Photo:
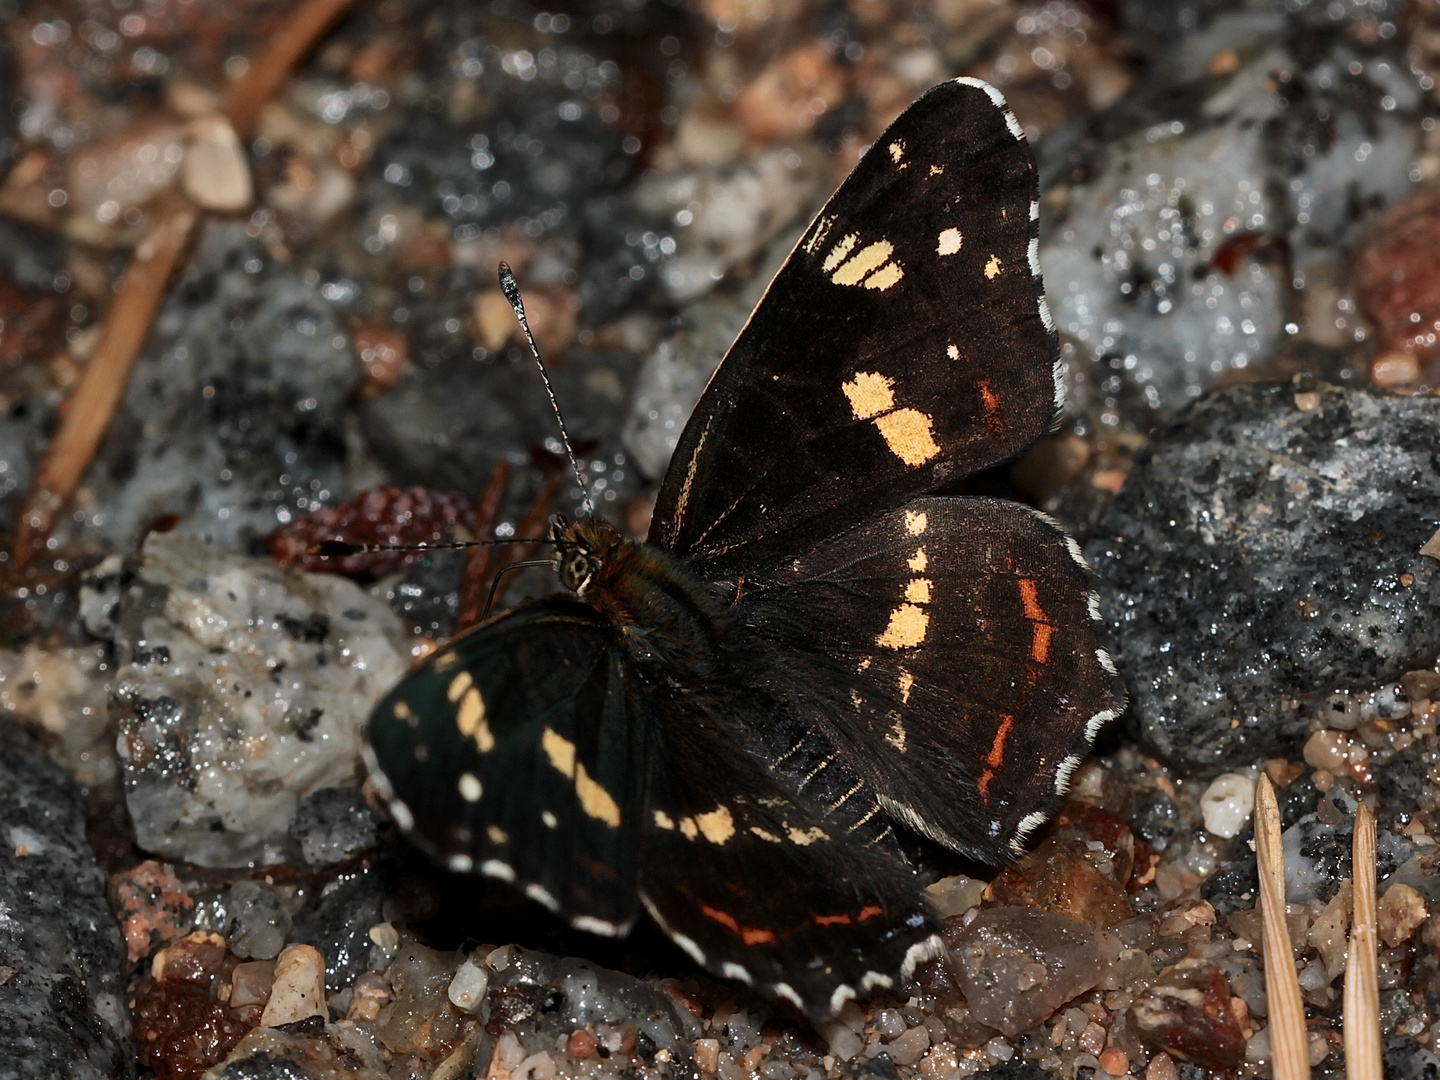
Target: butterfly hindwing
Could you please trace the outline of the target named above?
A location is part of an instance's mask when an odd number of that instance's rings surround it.
[[[972,80],[958,80],[935,87],[901,115],[870,149],[802,237],[709,384],[680,440],[658,497],[649,540],[715,573],[806,545],[867,518],[885,507],[1016,455],[1047,430],[1058,407],[1054,338],[1037,271],[1037,174],[1018,125],[994,89]]]
[[[942,948],[935,923],[912,871],[895,855],[854,842],[750,760],[743,760],[734,743],[702,715],[671,715],[662,735],[668,767],[656,778],[646,825],[640,888],[646,908],[676,943],[713,974],[745,982],[823,1019],[847,1000],[891,987]]]
[[[641,818],[649,769],[648,722],[607,624],[589,607],[569,598],[553,597],[525,605],[467,634],[416,668],[377,705],[370,722],[371,773],[381,779],[398,823],[424,848],[455,870],[480,872],[510,881],[581,928],[613,935],[626,932],[637,912],[636,878]]]
[[[1073,543],[1052,521],[1016,503],[980,498],[919,498],[744,581],[735,610],[748,632],[770,642],[791,676],[792,706],[812,729],[823,734],[893,818],[967,855],[992,863],[1004,861],[1055,802],[1096,732],[1123,707],[1124,690],[1098,641],[1089,573]]]

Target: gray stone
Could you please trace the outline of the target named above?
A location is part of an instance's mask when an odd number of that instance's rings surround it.
[[[51,761],[21,724],[0,716],[0,1080],[48,1080],[62,1076],[82,1080],[130,1077],[134,1072],[130,1025],[121,973],[124,957],[119,930],[105,899],[105,878],[86,839],[84,801],[72,781]]]
[[[1336,690],[1366,690],[1433,662],[1440,645],[1440,573],[1418,550],[1440,524],[1440,464],[1433,454],[1440,437],[1440,400],[1296,385],[1244,385],[1206,396],[1159,431],[1139,454],[1123,489],[1103,512],[1085,551],[1100,578],[1101,612],[1114,629],[1116,663],[1131,689],[1131,710],[1144,741],[1176,766],[1211,773],[1278,752],[1296,752],[1311,714]]]
[[[1411,1038],[1400,1036],[1392,1036],[1385,1039],[1383,1045],[1384,1075],[1391,1080],[1440,1080],[1440,1058]]]
[[[285,572],[268,560],[241,557],[179,534],[152,535],[131,563],[118,614],[116,689],[110,711],[120,730],[119,746],[128,803],[139,846],[160,855],[210,866],[232,866],[283,859],[289,826],[301,799],[318,789],[353,783],[364,726],[371,706],[403,673],[409,659],[407,634],[387,605],[339,576]]]
[[[274,887],[260,881],[242,879],[229,889],[224,907],[228,915],[227,937],[229,950],[241,958],[272,961],[290,939],[293,920],[283,898]]]
[[[1400,52],[1382,42],[1375,49],[1357,48],[1354,37],[1317,37],[1302,15],[1288,15],[1274,6],[1220,16],[1205,31],[1181,37],[1127,97],[1083,128],[1062,127],[1039,145],[1043,185],[1052,189],[1043,200],[1041,263],[1055,320],[1067,345],[1071,411],[1094,423],[1143,431],[1208,388],[1218,377],[1267,362],[1286,339],[1295,290],[1340,278],[1345,253],[1373,208],[1409,194],[1423,95]],[[1301,322],[1300,333],[1336,334],[1334,307]],[[1223,50],[1234,50],[1242,62],[1221,80],[1209,70],[1210,59]]]
[[[343,876],[324,885],[317,902],[296,921],[290,940],[315,946],[325,958],[327,987],[344,989],[368,968],[373,943],[368,935],[370,927],[381,922],[385,887],[375,872],[358,872]]]
[[[291,837],[299,844],[304,862],[314,866],[335,865],[375,845],[376,839],[375,824],[358,789],[352,788],[324,788],[310,794],[301,803],[289,827]]]

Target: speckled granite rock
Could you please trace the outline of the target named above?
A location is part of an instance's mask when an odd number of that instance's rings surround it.
[[[20,724],[0,716],[0,1080],[98,1080],[133,1076],[129,1012],[125,1009],[120,971],[124,955],[118,927],[104,899],[105,879],[86,840],[84,801],[71,781],[55,766]]]
[[[1100,578],[1103,617],[1115,627],[1115,659],[1131,690],[1131,709],[1144,740],[1171,763],[1210,773],[1280,750],[1296,751],[1309,717],[1331,691],[1374,687],[1433,661],[1440,646],[1440,567],[1417,551],[1440,524],[1440,466],[1433,452],[1440,438],[1440,400],[1391,396],[1365,391],[1283,384],[1240,386],[1205,397],[1158,432],[1138,457],[1124,487],[1102,515],[1086,551]]]
[[[342,577],[285,572],[268,560],[244,558],[180,535],[153,535],[130,565],[120,592],[116,644],[120,664],[110,713],[118,725],[127,801],[140,845],[151,852],[214,867],[279,861],[299,800],[318,789],[353,782],[363,726],[373,701],[399,677],[409,660],[406,634],[390,608]]]

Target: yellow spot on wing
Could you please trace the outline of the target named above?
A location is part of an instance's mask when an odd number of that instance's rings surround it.
[[[928,515],[924,512],[914,512],[906,510],[904,515],[905,521],[905,528],[910,535],[919,535],[925,532],[928,525]]]
[[[473,684],[473,680],[469,671],[461,671],[450,682],[447,689],[447,697],[450,702],[457,702]]]
[[[817,841],[828,840],[828,836],[820,827],[815,827],[805,830],[787,826],[787,834],[791,842],[801,846],[806,846]]]
[[[890,731],[885,737],[885,741],[901,752],[905,752],[907,735],[905,727],[899,718],[895,716]]]
[[[905,595],[907,600],[913,603],[922,604],[929,603],[931,599],[931,580],[927,578],[914,578],[907,585]]]
[[[949,227],[939,233],[937,247],[937,254],[941,256],[948,256],[960,252],[963,241],[962,234],[958,228]]]
[[[936,176],[944,173],[945,169],[944,165],[931,165],[929,168],[929,176]]]
[[[415,726],[418,720],[416,716],[409,706],[407,702],[402,700],[394,703],[392,707],[392,712],[395,717],[410,726]]]
[[[769,832],[758,826],[753,826],[748,830],[755,836],[767,842],[774,843],[781,843],[781,838]]]
[[[924,571],[928,564],[928,557],[923,547],[917,549],[909,560],[907,564],[910,570],[917,573]]]
[[[912,674],[902,669],[899,674],[898,681],[898,689],[903,703],[908,703],[909,697],[915,680]]]
[[[456,716],[457,727],[463,735],[473,739],[481,753],[487,753],[495,747],[495,740],[487,722],[485,705],[478,689],[472,686],[465,693],[460,703]]]
[[[903,278],[904,274],[898,263],[890,262],[883,266],[863,282],[865,288],[881,291],[887,290]]]
[[[992,254],[984,267],[984,273],[987,279],[993,280],[999,273],[1001,269],[1001,263],[998,256]]]
[[[587,815],[613,828],[618,827],[622,818],[617,803],[604,787],[588,775],[583,763],[576,765],[575,780],[575,788],[582,808]]]
[[[858,240],[858,234],[851,233],[842,238],[830,251],[822,264],[822,271],[828,273],[841,264],[854,248]]]
[[[721,846],[735,835],[734,821],[729,809],[723,805],[710,812],[696,815],[695,820],[700,832],[707,840]]]
[[[542,734],[541,744],[553,767],[567,777],[573,777],[575,773],[575,744],[557,733],[547,725]]]
[[[668,814],[660,810],[655,810],[653,816],[654,823],[660,828],[668,831],[675,829],[675,824]]]
[[[855,419],[867,419],[894,408],[893,381],[881,374],[872,372],[857,372],[853,380],[842,385],[842,389],[850,402]]]
[[[688,839],[693,840],[699,833],[698,827],[694,819],[688,816],[682,818],[679,823],[679,828],[682,834]]]
[[[440,653],[433,662],[433,667],[436,672],[443,672],[453,666],[458,660],[458,655],[452,650],[448,650]]]
[[[931,417],[915,409],[903,408],[878,417],[874,422],[891,451],[909,466],[916,467],[940,454],[940,448],[933,438]]]
[[[494,825],[487,826],[487,835],[491,842],[498,845],[507,843],[509,839],[508,835],[501,827]]]
[[[870,244],[852,256],[836,269],[831,276],[831,282],[840,285],[857,285],[870,274],[879,269],[889,261],[893,248],[889,242],[881,240]]]
[[[903,603],[892,611],[887,628],[875,639],[880,646],[895,649],[915,646],[923,642],[926,636],[929,616],[922,608],[910,603]]]
[[[904,148],[903,143],[898,140],[889,144],[888,149],[894,163],[899,163],[903,156]]]
[[[960,358],[960,352],[958,348],[954,343],[947,346],[947,356],[953,361],[958,361]]]

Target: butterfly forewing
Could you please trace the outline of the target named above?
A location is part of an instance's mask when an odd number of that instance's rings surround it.
[[[637,911],[636,876],[641,817],[649,769],[646,737],[650,729],[608,625],[589,606],[557,596],[526,605],[462,637],[412,672],[379,703],[371,718],[372,770],[387,788],[397,820],[426,849],[456,870],[481,872],[510,881],[583,928],[616,935],[628,929]]]
[[[649,538],[717,574],[780,552],[797,551],[888,506],[1017,454],[1047,430],[1057,409],[1053,338],[1035,263],[1037,179],[1021,130],[993,89],[966,79],[935,87],[911,107],[879,138],[801,239],[711,381],[680,440],[658,498]]]
[[[786,653],[778,662],[792,673],[792,706],[812,729],[825,735],[892,817],[963,853],[993,863],[1010,857],[1014,840],[1042,819],[1037,810],[1051,808],[1095,733],[1123,705],[1123,689],[1097,639],[1088,572],[1071,542],[1053,522],[1020,505],[992,499],[928,498],[913,501],[747,580],[736,610],[748,630]]]
[[[738,752],[733,741],[705,717],[679,709],[669,713],[662,737],[668,766],[656,779],[646,823],[641,889],[646,907],[675,942],[712,973],[739,980],[788,1001],[819,1019],[839,1009],[845,1000],[894,986],[919,963],[941,951],[937,930],[912,871],[893,855],[849,841],[843,831]]]

